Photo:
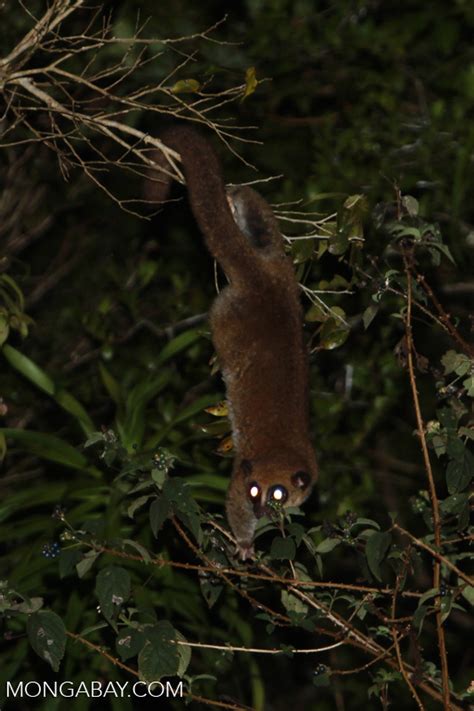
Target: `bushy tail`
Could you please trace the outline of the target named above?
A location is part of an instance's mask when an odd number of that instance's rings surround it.
[[[218,261],[231,281],[254,270],[255,254],[249,241],[234,220],[227,198],[227,194],[219,160],[209,142],[191,127],[179,126],[166,131],[161,137],[163,143],[179,153],[181,157],[192,210],[210,252]],[[167,190],[166,179],[164,183],[155,183],[152,191],[155,199],[165,199]]]
[[[258,193],[248,186],[240,186],[226,189],[219,161],[210,143],[193,128],[183,125],[168,130],[161,137],[165,144],[180,154],[193,212],[203,234],[209,251],[219,262],[231,281],[241,278],[247,280],[259,277],[259,260],[271,257],[282,258],[284,254],[283,239],[278,227],[277,221],[269,205]],[[147,184],[147,194],[152,200],[161,201],[167,199],[171,179],[161,172],[157,179]],[[154,158],[161,166],[166,167],[163,155],[159,154]]]

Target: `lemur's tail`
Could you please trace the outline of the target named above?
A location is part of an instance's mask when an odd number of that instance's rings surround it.
[[[192,210],[205,239],[208,249],[221,265],[230,280],[234,281],[240,277],[249,279],[256,268],[257,255],[283,253],[283,241],[271,209],[262,197],[249,187],[238,187],[226,191],[220,163],[210,143],[193,128],[185,126],[179,126],[168,130],[161,136],[162,142],[180,154],[186,180]],[[165,174],[160,174],[158,181],[148,185],[148,192],[156,201],[166,200],[170,183]]]

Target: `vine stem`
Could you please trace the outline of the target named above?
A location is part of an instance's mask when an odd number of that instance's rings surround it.
[[[402,252],[407,283],[407,308],[405,322],[405,328],[407,351],[407,359],[409,376],[420,444],[427,476],[433,517],[434,540],[436,549],[441,550],[441,521],[439,504],[425,433],[425,427],[421,411],[414,367],[414,346],[412,330],[412,271],[407,253],[404,248]],[[436,603],[436,623],[439,653],[441,665],[442,687],[443,704],[445,709],[450,710],[449,675],[444,631],[442,617],[441,600],[438,596]],[[440,586],[440,573],[441,565],[439,560],[435,558],[433,566],[433,587],[439,590]]]
[[[394,625],[391,628],[392,639],[393,638],[396,655],[400,671],[412,695],[420,710],[424,711],[425,708],[416,690],[403,661],[400,645],[400,640],[398,631]],[[395,588],[393,593],[391,611],[392,618],[395,618],[397,598],[400,582],[400,576],[397,575]]]
[[[474,346],[466,342],[452,323],[449,314],[445,312],[441,304],[438,300],[430,286],[422,274],[416,273],[416,280],[422,287],[430,298],[438,313],[440,321],[445,325],[446,329],[457,344],[469,357],[474,358]]]

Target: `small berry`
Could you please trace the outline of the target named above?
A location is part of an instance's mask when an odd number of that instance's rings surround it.
[[[327,672],[327,668],[326,665],[322,664],[318,664],[314,672],[314,675],[317,676],[324,674]]]
[[[54,542],[52,543],[48,543],[43,546],[42,551],[43,556],[48,559],[52,559],[58,556],[61,551],[61,548],[58,542]]]

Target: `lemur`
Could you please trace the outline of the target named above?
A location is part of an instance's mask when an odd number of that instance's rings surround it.
[[[300,292],[291,259],[285,254],[283,238],[271,208],[257,192],[246,186],[226,189],[219,160],[208,140],[188,126],[178,126],[162,134],[162,142],[180,154],[192,209],[209,251],[223,269],[229,282],[214,299],[209,316],[212,337],[225,384],[235,453],[232,475],[226,499],[227,518],[236,540],[239,556],[244,560],[254,555],[253,539],[258,518],[269,513],[272,505],[299,506],[308,496],[317,477],[317,464],[310,436],[308,401],[309,378],[307,350],[303,338]],[[153,199],[165,200],[170,180],[160,173],[161,183],[154,183]]]

